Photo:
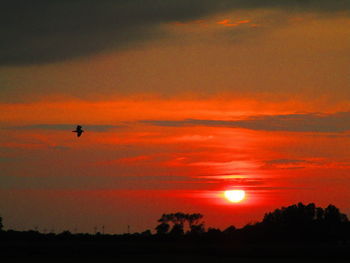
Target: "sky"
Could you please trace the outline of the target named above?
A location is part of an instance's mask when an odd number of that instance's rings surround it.
[[[6,229],[51,231],[94,232],[95,226],[100,232],[103,224],[107,233],[120,233],[142,231],[154,228],[163,212],[203,213],[206,226],[224,229],[230,225],[239,227],[261,220],[265,212],[300,202],[325,206],[331,203],[350,215],[350,57],[350,0],[272,1],[244,0],[74,0],[30,1],[4,0],[0,12],[0,213]],[[246,198],[241,203],[230,203],[224,196],[224,190],[246,190]],[[85,131],[79,139],[72,131],[80,123]]]

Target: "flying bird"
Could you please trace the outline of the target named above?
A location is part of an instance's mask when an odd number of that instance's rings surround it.
[[[75,130],[71,132],[76,132],[77,133],[77,137],[80,137],[84,131],[83,129],[82,131],[82,126],[78,125],[77,124],[76,130]]]

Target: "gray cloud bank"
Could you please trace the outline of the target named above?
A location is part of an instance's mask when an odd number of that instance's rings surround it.
[[[150,120],[140,121],[143,123],[158,126],[173,127],[196,126],[225,127],[250,129],[252,130],[275,131],[302,132],[321,132],[325,133],[330,132],[344,132],[350,130],[350,112],[341,112],[333,114],[322,114],[316,113],[300,114],[278,115],[272,115],[252,116],[246,119],[240,120],[215,120],[189,119],[176,121],[166,120]]]
[[[189,190],[195,188],[204,188],[207,180],[198,178],[194,178],[183,176],[170,176],[166,175],[158,176],[134,176],[130,175],[126,176],[102,176],[104,175],[94,176],[80,175],[70,176],[66,175],[54,176],[47,174],[44,176],[24,176],[12,175],[8,176],[4,175],[0,175],[0,190],[13,189],[25,189],[38,190],[42,189],[57,190],[120,190],[167,190],[176,189]]]
[[[130,44],[159,37],[164,34],[158,26],[163,23],[174,21],[183,21],[195,19],[205,16],[236,9],[275,8],[291,11],[329,12],[350,11],[350,0],[267,0],[263,1],[259,0],[154,0],[150,1],[144,0],[15,0],[2,0],[0,11],[0,65],[13,65],[46,63],[59,61],[94,54],[106,50],[121,48]]]

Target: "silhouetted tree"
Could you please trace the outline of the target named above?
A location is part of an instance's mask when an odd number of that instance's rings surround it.
[[[341,213],[339,209],[333,205],[329,205],[324,211],[324,219],[326,223],[337,224],[341,223],[348,222],[348,219],[346,215],[342,213]]]
[[[60,235],[65,236],[71,236],[72,234],[69,230],[65,230],[61,233],[60,234]]]
[[[345,214],[341,213],[339,209],[333,205],[329,205],[328,207],[324,209],[320,207],[316,207],[314,203],[311,203],[307,205],[302,204],[301,202],[296,205],[292,205],[287,207],[283,207],[280,209],[276,209],[274,212],[266,213],[262,222],[267,224],[282,225],[299,225],[297,226],[308,224],[316,221],[320,222],[333,223],[337,223],[348,222],[347,216]]]
[[[2,217],[0,217],[0,231],[2,231],[3,227],[2,221]]]
[[[155,228],[157,232],[157,234],[161,234],[160,235],[168,233],[169,229],[170,229],[170,225],[167,223],[164,222],[160,224]]]
[[[189,225],[190,233],[197,234],[201,234],[205,232],[204,223],[204,222],[200,220],[203,218],[203,215],[199,213],[196,213],[192,214],[188,214],[186,215],[187,219]]]
[[[206,236],[210,239],[217,239],[221,237],[222,235],[222,234],[221,230],[217,228],[213,228],[209,227],[206,234],[208,235]]]
[[[174,224],[174,225],[170,232],[170,235],[177,236],[184,235],[184,229],[183,224],[177,223],[179,224]]]
[[[190,229],[191,229],[193,225],[199,225],[204,223],[200,222],[200,221],[203,217],[203,215],[199,213],[195,213],[193,214],[187,214],[186,217],[189,224]]]
[[[163,223],[169,223],[169,221],[171,221],[172,214],[163,214],[159,220],[158,221],[158,222]]]
[[[269,233],[267,236],[273,239],[279,238],[283,238],[290,241],[291,239],[298,240],[302,239],[305,240],[334,241],[347,239],[347,234],[350,230],[350,227],[348,219],[346,215],[340,212],[338,208],[333,205],[330,205],[324,209],[312,203],[306,205],[299,203],[296,205],[292,205],[287,207],[283,207],[272,212],[266,213],[261,224],[260,228],[265,229],[264,231]]]
[[[182,212],[176,212],[178,213],[163,214],[159,220],[157,221],[161,223],[156,229],[159,227],[161,228],[160,230],[165,227],[165,225],[161,226],[163,224],[168,224],[171,228],[170,224],[172,225],[172,229],[171,229],[170,233],[174,235],[179,235],[184,232],[186,221],[188,224],[189,231],[195,233],[204,232],[204,222],[201,221],[202,217],[203,219],[203,215],[198,213],[190,214],[186,214]],[[166,229],[168,230],[164,233],[167,233],[169,229]],[[157,229],[157,233],[161,233],[158,231]],[[161,231],[163,234],[164,232]]]
[[[304,225],[314,221],[316,218],[316,208],[315,204],[311,203],[307,205],[300,203],[296,204],[298,205],[293,205],[286,207],[282,207],[281,209],[277,209],[273,212],[268,213],[264,215],[263,223],[268,224],[272,224],[277,226],[296,225]]]
[[[232,225],[230,226],[223,231],[224,234],[227,235],[231,235],[236,231],[236,227],[235,227]]]
[[[184,224],[188,219],[188,215],[184,213],[180,212],[178,212],[174,214],[172,218],[173,218],[173,223],[175,224],[179,224],[183,226],[184,226]]]
[[[324,215],[325,213],[323,209],[324,208],[318,207],[316,209],[316,220],[319,221],[323,221],[324,219]]]
[[[151,230],[148,229],[148,230],[143,231],[141,234],[141,236],[148,237],[152,235]]]
[[[199,235],[204,233],[205,232],[205,228],[203,223],[199,224],[195,224],[191,226],[190,233],[192,234]]]

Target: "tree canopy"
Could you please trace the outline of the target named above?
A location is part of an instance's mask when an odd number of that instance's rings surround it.
[[[348,218],[345,214],[341,213],[339,209],[333,205],[328,205],[324,210],[322,207],[318,207],[313,203],[306,205],[300,202],[300,203],[292,205],[287,207],[283,207],[272,212],[266,213],[263,219],[262,223],[266,224],[283,225],[302,225],[311,223],[316,222],[322,222],[336,224],[348,222]]]
[[[158,234],[164,234],[169,233],[173,235],[181,235],[185,233],[186,222],[190,233],[199,233],[204,232],[204,222],[202,221],[203,215],[199,213],[195,213],[191,214],[180,212],[176,212],[178,213],[163,214],[159,220],[160,224],[155,228]],[[170,229],[171,224],[172,228]]]

